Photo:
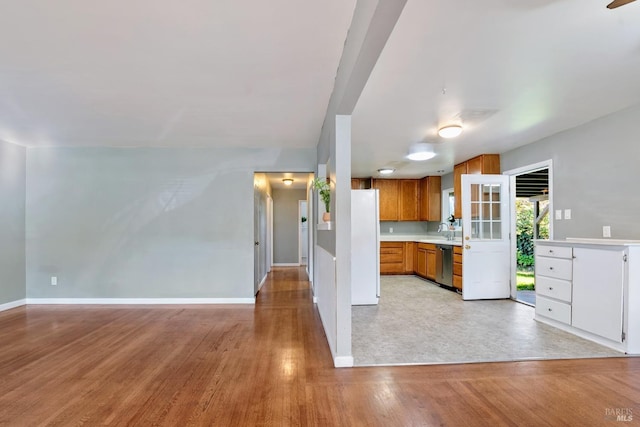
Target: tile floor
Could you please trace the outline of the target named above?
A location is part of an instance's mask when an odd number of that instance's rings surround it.
[[[453,363],[596,357],[623,357],[624,354],[535,321],[533,307],[507,300],[462,301],[460,295],[413,276],[382,276],[381,281],[381,298],[378,306],[353,306],[352,311],[352,350],[356,366]]]

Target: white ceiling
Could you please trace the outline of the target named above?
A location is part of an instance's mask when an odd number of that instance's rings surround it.
[[[183,0],[179,1],[115,0],[101,2],[70,0],[49,1],[23,0],[4,3],[0,15],[0,139],[28,146],[171,146],[316,147],[356,0],[325,0],[318,2],[291,0],[250,1],[234,0]]]
[[[273,190],[274,189],[294,189],[298,190],[307,188],[307,183],[310,177],[314,176],[309,173],[292,173],[288,172],[282,173],[277,173],[273,172],[271,173],[266,173],[267,178]],[[291,186],[285,186],[282,180],[286,178],[290,178],[294,180]]]
[[[96,2],[23,0],[4,7],[0,16],[0,139],[28,146],[185,146],[316,147],[356,0],[296,1],[185,0],[159,3],[149,0]],[[640,1],[612,10],[606,9],[607,0],[408,0],[353,113],[352,176],[372,176],[382,166],[396,166],[396,177],[415,177],[452,171],[453,164],[484,152],[504,152],[640,102]],[[438,155],[430,161],[415,163],[404,159],[411,142],[432,141]],[[466,130],[458,140],[444,142],[434,135],[438,126],[461,120]]]
[[[607,0],[458,0],[436,1],[409,0],[374,69],[353,114],[352,173],[355,177],[376,176],[376,170],[387,165],[397,167],[396,177],[417,177],[451,171],[454,164],[481,153],[501,153],[584,123],[640,102],[640,1],[612,10],[606,9]],[[438,156],[427,162],[410,162],[404,158],[411,143],[421,141],[434,142]],[[465,129],[461,137],[445,142],[436,135],[437,127],[459,121]]]

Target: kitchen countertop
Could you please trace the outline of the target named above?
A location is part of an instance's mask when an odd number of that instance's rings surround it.
[[[456,246],[462,246],[462,238],[457,238],[454,240],[447,240],[442,236],[425,235],[413,234],[397,234],[380,234],[380,242],[404,242],[406,241],[419,243],[423,243],[442,244]]]
[[[567,238],[564,240],[559,239],[551,240],[544,240],[538,239],[533,241],[537,244],[566,245],[574,245],[578,244],[591,245],[616,246],[640,246],[640,240],[627,240],[621,239],[599,238]]]

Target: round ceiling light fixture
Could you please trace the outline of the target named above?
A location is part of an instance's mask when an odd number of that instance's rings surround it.
[[[293,184],[294,180],[290,178],[284,178],[286,179],[282,179],[283,183],[287,186],[291,186]]]
[[[417,143],[410,146],[409,153],[406,157],[411,160],[416,161],[423,161],[428,160],[432,158],[436,155],[432,148],[430,144],[424,143]]]
[[[458,125],[450,125],[442,127],[438,131],[438,135],[441,137],[446,139],[458,137],[462,132],[463,130],[462,126]]]
[[[383,175],[387,175],[391,174],[396,171],[395,170],[394,168],[382,168],[377,170],[379,174]]]

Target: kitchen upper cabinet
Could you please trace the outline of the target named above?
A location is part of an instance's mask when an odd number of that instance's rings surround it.
[[[419,180],[411,179],[400,180],[392,179],[374,179],[372,187],[379,190],[379,208],[381,221],[416,221],[420,220],[419,209],[419,203],[420,191]]]
[[[457,218],[461,218],[462,214],[461,199],[461,176],[464,174],[500,174],[500,156],[497,154],[483,154],[454,166],[454,192],[455,196],[454,207],[454,216]]]
[[[419,212],[421,221],[441,221],[441,176],[428,176],[420,180],[420,207]]]
[[[375,179],[373,182],[373,188],[379,190],[379,211],[380,221],[397,221],[399,217],[399,180],[381,179]]]
[[[371,183],[372,179],[370,178],[351,178],[351,189],[370,189],[371,187]]]
[[[372,187],[379,190],[380,221],[441,221],[441,176],[429,176],[422,179],[372,179]],[[352,189],[354,184],[352,179]]]
[[[399,202],[399,221],[416,221],[420,220],[419,209],[419,185],[420,181],[412,179],[413,180],[400,180],[399,188],[400,188],[398,204]]]

